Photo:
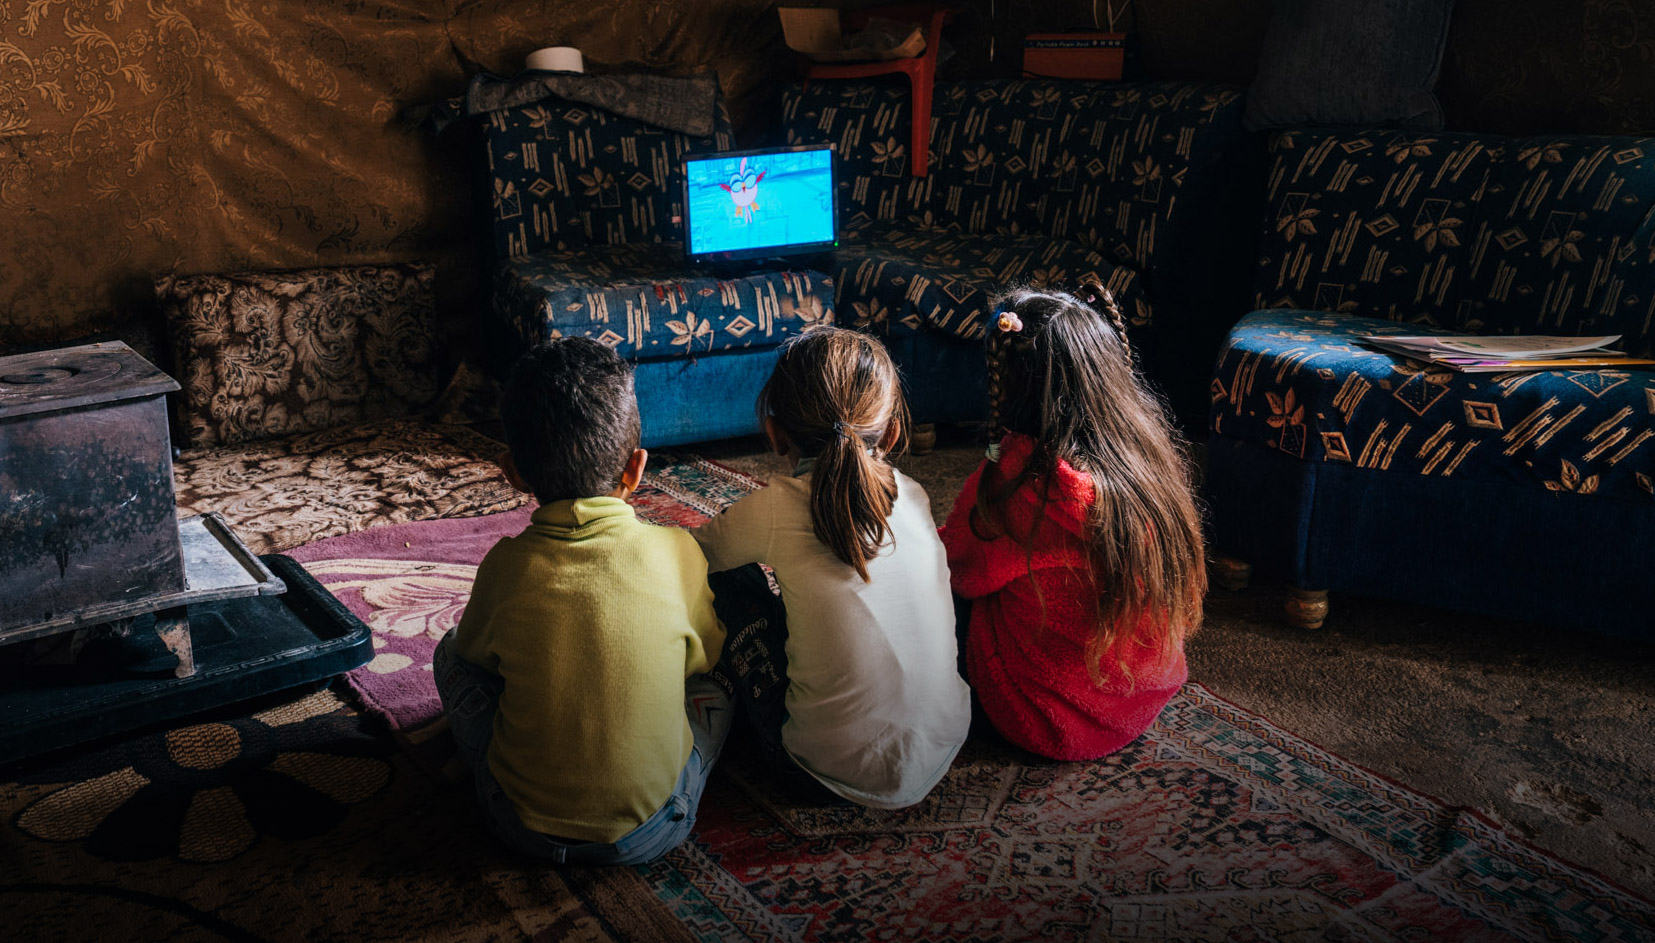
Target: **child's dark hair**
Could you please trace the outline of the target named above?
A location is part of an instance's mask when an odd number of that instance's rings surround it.
[[[517,469],[542,504],[560,500],[606,495],[617,487],[622,470],[640,440],[640,421],[631,367],[606,346],[581,336],[550,340],[531,349],[516,362],[505,385],[501,410],[508,447]]]
[[[991,468],[979,478],[978,511],[988,536],[1007,533],[1005,501],[1027,482],[1039,487],[1042,502],[1052,499],[1048,488],[1060,459],[1090,478],[1096,494],[1087,525],[1092,581],[1098,595],[1098,630],[1088,647],[1089,667],[1097,680],[1104,654],[1115,650],[1116,669],[1125,671],[1126,653],[1116,644],[1129,641],[1156,649],[1169,658],[1201,624],[1206,582],[1204,543],[1189,463],[1161,402],[1137,374],[1120,309],[1107,289],[1092,283],[1075,294],[1017,289],[1000,298],[987,338],[992,437],[1015,431],[1032,437],[1037,446],[1027,468],[1008,481]],[[1033,550],[1034,532],[1016,536]]]
[[[895,473],[883,456],[904,446],[908,416],[895,365],[880,342],[864,334],[826,326],[810,330],[785,343],[775,369],[759,395],[756,406],[760,418],[771,417],[802,455],[816,457],[809,494],[814,534],[865,581],[870,579],[866,565],[891,535],[888,520],[897,492]]]

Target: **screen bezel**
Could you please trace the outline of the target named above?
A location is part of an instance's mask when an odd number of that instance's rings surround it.
[[[715,262],[802,255],[826,252],[837,248],[840,236],[838,163],[836,147],[830,143],[817,143],[730,151],[700,152],[683,155],[680,160],[682,211],[682,244],[686,260],[692,263]],[[831,157],[828,163],[832,201],[831,218],[831,239],[823,242],[787,244],[756,248],[692,253],[690,240],[691,206],[687,165],[690,161],[735,158],[817,150],[827,151]]]

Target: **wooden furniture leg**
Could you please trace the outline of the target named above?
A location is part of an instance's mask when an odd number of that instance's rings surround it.
[[[1248,588],[1253,568],[1249,563],[1230,556],[1220,554],[1213,558],[1209,568],[1213,582],[1224,589],[1233,592],[1239,592]]]
[[[1324,590],[1310,590],[1289,586],[1284,608],[1290,622],[1293,626],[1304,629],[1321,629],[1328,612],[1328,592]]]
[[[179,678],[191,677],[195,672],[195,664],[193,658],[193,649],[186,606],[158,611],[155,616],[154,631],[169,651],[178,658],[178,664],[174,675]]]

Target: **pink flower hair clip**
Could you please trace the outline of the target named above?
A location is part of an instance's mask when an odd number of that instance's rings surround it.
[[[1000,313],[996,323],[997,329],[1002,332],[1020,332],[1024,325],[1018,315],[1010,311],[1005,311]]]

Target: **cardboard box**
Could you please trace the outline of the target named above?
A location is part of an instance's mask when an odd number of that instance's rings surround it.
[[[1030,33],[1025,38],[1022,70],[1025,76],[1089,80],[1120,80],[1123,71],[1125,34],[1102,32],[1074,32],[1070,33]]]

